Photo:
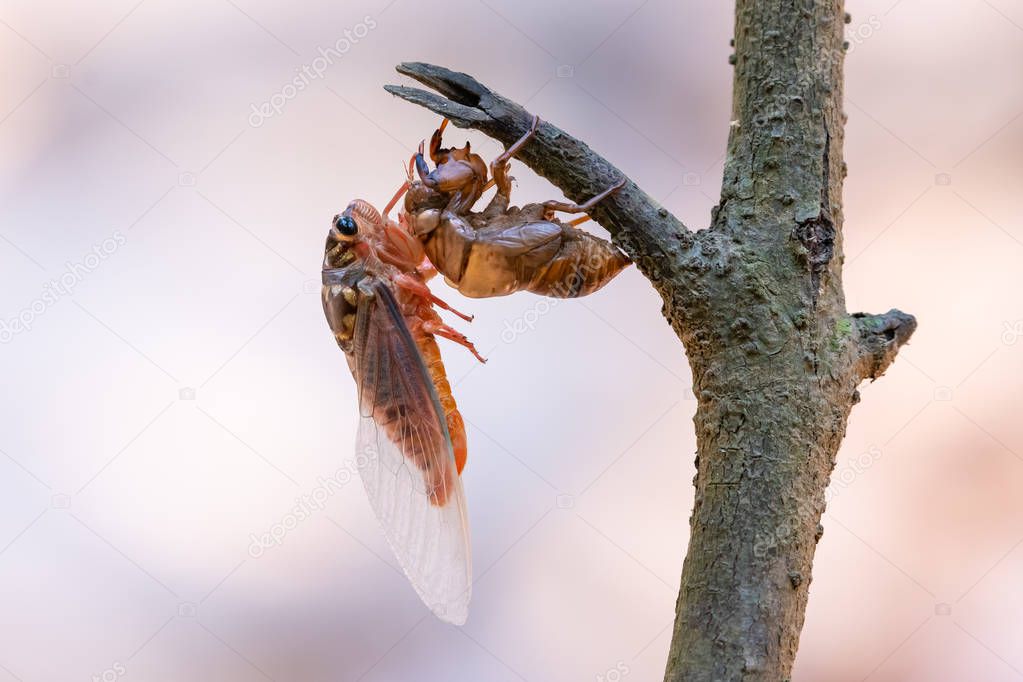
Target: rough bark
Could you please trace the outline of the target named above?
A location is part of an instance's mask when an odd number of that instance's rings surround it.
[[[841,281],[843,145],[842,80],[843,0],[737,0],[734,102],[721,198],[708,229],[692,232],[632,182],[592,212],[664,298],[663,314],[682,341],[690,363],[696,397],[697,466],[689,548],[683,567],[674,632],[665,677],[666,681],[783,680],[789,676],[802,626],[827,485],[860,381],[879,378],[917,326],[913,317],[897,310],[878,315],[846,313]],[[391,93],[448,117],[456,126],[476,128],[509,146],[528,128],[532,114],[466,75],[428,64],[408,63],[397,69],[441,94],[404,86],[386,86]],[[582,142],[545,121],[536,138],[517,157],[576,201],[584,201],[622,176],[621,172]]]

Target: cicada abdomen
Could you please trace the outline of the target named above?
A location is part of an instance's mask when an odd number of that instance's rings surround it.
[[[467,458],[467,440],[465,430],[464,421],[459,411],[450,386],[437,342],[433,336],[424,334],[420,335],[413,334],[423,360],[430,375],[444,415],[452,446],[457,472],[460,476],[464,468]]]

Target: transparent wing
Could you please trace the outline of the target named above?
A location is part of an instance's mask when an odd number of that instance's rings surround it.
[[[471,560],[466,503],[443,413],[428,372],[390,289],[378,280],[371,286],[372,296],[361,295],[356,319],[352,369],[358,384],[361,412],[357,440],[357,464],[372,506],[383,527],[387,539],[412,584],[422,600],[440,619],[460,625],[466,620],[471,590]]]

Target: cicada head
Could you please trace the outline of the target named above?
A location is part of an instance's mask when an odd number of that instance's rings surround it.
[[[358,258],[365,258],[376,253],[384,237],[385,221],[378,211],[366,200],[356,199],[350,203],[344,211],[333,218],[326,242],[323,268],[337,268],[346,266]]]

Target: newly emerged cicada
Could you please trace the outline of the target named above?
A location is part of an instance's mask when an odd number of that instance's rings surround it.
[[[325,315],[357,383],[360,409],[356,462],[370,501],[391,546],[419,596],[441,619],[457,624],[465,623],[471,590],[471,559],[466,503],[459,475],[466,461],[465,428],[448,384],[435,336],[447,337],[467,347],[482,361],[472,344],[462,335],[442,322],[432,305],[452,309],[432,295],[425,282],[435,272],[424,259],[423,246],[399,223],[385,218],[366,201],[356,200],[334,218],[327,238],[322,273],[322,296]]]

